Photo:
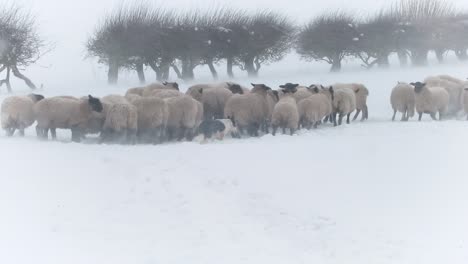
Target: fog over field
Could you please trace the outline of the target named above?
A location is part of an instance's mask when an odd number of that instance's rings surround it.
[[[428,65],[423,67],[400,67],[397,55],[390,55],[390,68],[364,69],[358,60],[345,59],[341,73],[329,73],[330,66],[322,62],[304,62],[293,50],[285,59],[262,67],[257,78],[248,78],[245,72],[235,68],[235,81],[250,88],[250,82],[267,84],[274,89],[288,81],[305,85],[359,82],[369,89],[369,120],[335,127],[327,123],[314,130],[301,130],[293,135],[267,135],[201,143],[199,138],[192,142],[170,142],[159,145],[134,145],[98,144],[98,135],[91,135],[81,143],[70,143],[70,130],[58,130],[57,141],[42,141],[37,139],[34,125],[27,129],[25,137],[8,137],[1,131],[0,140],[0,263],[34,264],[219,264],[293,264],[297,263],[352,264],[374,263],[391,264],[464,264],[468,262],[468,169],[467,165],[468,123],[463,112],[443,121],[434,121],[426,114],[420,123],[415,115],[409,122],[391,121],[393,111],[389,101],[392,88],[399,82],[416,82],[432,75],[447,74],[465,80],[468,76],[468,61],[459,61],[453,52],[448,53],[444,64],[439,64],[434,53],[430,52]],[[35,91],[47,97],[62,95],[81,96],[90,94],[100,97],[110,94],[124,94],[128,88],[140,85],[136,73],[122,71],[118,86],[107,85],[107,66],[98,64],[96,58],[86,58],[86,42],[102,17],[126,1],[98,0],[14,0],[15,4],[25,7],[37,16],[40,34],[56,47],[36,64],[27,68],[24,73],[43,89]],[[375,11],[389,3],[383,0],[327,1],[268,1],[264,0],[212,1],[173,0],[144,2],[170,8],[191,10],[219,6],[256,10],[266,8],[288,15],[300,25],[325,10],[344,9],[358,14]],[[207,66],[196,67],[196,79],[188,82],[172,77],[184,93],[192,83],[213,81]],[[31,92],[23,82],[12,78],[13,94],[8,94],[3,85],[0,89],[0,102],[12,95],[24,95]],[[228,80],[224,63],[218,66],[221,81]],[[147,82],[155,81],[155,72],[145,69]],[[468,8],[468,1],[453,1],[460,8]]]

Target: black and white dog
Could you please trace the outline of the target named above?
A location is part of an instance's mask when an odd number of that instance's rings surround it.
[[[226,135],[229,135],[234,138],[240,138],[239,134],[237,130],[234,126],[231,120],[227,119],[218,119],[216,120],[206,120],[201,123],[198,129],[198,134],[204,136],[204,141],[209,139],[213,139],[213,135],[217,140],[223,140]]]

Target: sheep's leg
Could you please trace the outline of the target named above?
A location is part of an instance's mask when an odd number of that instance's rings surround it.
[[[283,135],[286,134],[286,127],[282,127],[282,131]]]
[[[23,137],[25,136],[25,129],[24,128],[20,128],[19,131],[20,136]]]
[[[180,128],[179,133],[177,140],[180,141],[182,141],[184,139],[186,132],[186,128]]]
[[[51,134],[52,139],[55,140],[56,140],[57,137],[56,132],[56,128],[50,128]],[[72,131],[73,133],[73,130]]]
[[[367,120],[368,118],[368,109],[367,105],[365,105],[363,110],[362,110],[363,112],[362,116],[361,121]]]
[[[443,117],[442,111],[439,111],[439,121],[442,121]],[[434,113],[434,115],[435,115],[435,114]]]
[[[80,134],[79,129],[75,128],[72,128],[72,141],[77,143],[81,142],[81,138]],[[53,133],[54,129],[53,130],[52,128],[51,133]]]
[[[437,120],[436,115],[436,113],[430,113],[430,115],[433,120]]]
[[[418,121],[421,121],[423,113],[421,112],[418,113],[419,115]]]
[[[331,120],[330,115],[327,115],[324,120],[324,123],[327,123],[329,120],[330,118]]]
[[[351,113],[348,113],[347,116],[347,124],[350,124],[350,117]]]
[[[15,128],[10,128],[12,127],[6,129],[6,130],[8,138],[9,137],[13,136],[15,131]]]
[[[314,129],[317,129],[319,122],[314,122],[314,126],[313,124]]]
[[[277,128],[279,128],[275,125],[273,125],[272,130],[272,135],[275,136],[276,134]]]
[[[340,112],[339,117],[338,125],[342,125],[342,122],[344,115],[345,114],[341,113]]]
[[[355,121],[361,112],[361,111],[362,110],[358,109],[357,108],[356,113],[353,118],[352,120]],[[361,121],[362,120],[365,118],[365,115],[363,111],[362,117]]]
[[[290,134],[292,137],[295,132],[295,129],[294,128],[290,128]]]
[[[395,121],[396,116],[397,112],[398,111],[394,110],[394,115],[393,113],[392,121]]]
[[[331,117],[332,121],[335,127],[336,125],[337,127],[337,120],[336,115],[337,117],[337,112],[334,112]]]

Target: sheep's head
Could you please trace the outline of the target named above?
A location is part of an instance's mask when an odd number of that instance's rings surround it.
[[[251,92],[253,93],[261,91],[262,92],[268,92],[266,91],[270,90],[272,89],[264,84],[254,84],[252,83],[253,88]]]
[[[35,103],[40,101],[44,99],[45,97],[43,95],[35,94],[30,94],[29,96]]]
[[[232,83],[228,83],[228,89],[234,94],[242,94],[244,93],[243,90],[239,84]]]
[[[298,88],[299,84],[287,83],[283,85],[278,86],[281,88],[289,90],[294,91],[294,92],[297,91],[297,86]]]
[[[92,110],[93,111],[98,112],[102,112],[103,108],[103,106],[100,100],[99,99],[94,97],[90,95],[88,95],[88,102]]]
[[[426,85],[426,83],[418,82],[414,82],[416,83],[410,83],[410,85],[414,86],[414,90],[416,93],[420,93]]]
[[[172,88],[178,91],[179,91],[179,86],[177,82],[169,82],[165,81],[164,83],[163,81],[163,85],[167,87]]]
[[[311,85],[308,87],[307,88],[310,92],[315,93],[319,93],[320,91],[318,86],[313,84],[314,85]],[[322,87],[323,89],[323,86]]]
[[[274,98],[275,102],[278,102],[279,100],[279,94],[277,90],[271,90],[271,93]]]

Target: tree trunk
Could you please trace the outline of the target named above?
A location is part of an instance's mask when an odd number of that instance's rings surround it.
[[[146,82],[144,70],[143,63],[137,63],[136,65],[136,69],[140,83],[141,84],[145,84]]]
[[[255,67],[254,64],[254,58],[249,57],[244,60],[244,68],[247,72],[248,73],[248,77],[256,77],[258,76],[258,72]]]
[[[234,58],[231,57],[227,58],[227,73],[229,78],[234,78],[233,69],[233,59]]]
[[[207,62],[208,65],[211,73],[214,80],[218,80],[218,74],[215,67],[214,68],[213,60],[212,62],[211,60]]]
[[[11,68],[12,71],[14,75],[18,78],[23,80],[31,90],[37,89],[36,88],[36,87],[32,81],[28,78],[22,74],[21,74],[16,65],[12,65]],[[7,70],[8,80],[9,78],[9,73]]]
[[[388,56],[390,55],[386,54],[384,55],[380,55],[377,61],[378,66],[381,68],[389,68],[390,65]]]
[[[173,69],[177,76],[177,78],[182,79],[184,79],[181,77],[183,77],[181,72],[178,67],[174,64],[171,64],[172,69]]]
[[[424,50],[423,49],[419,50],[411,50],[411,57],[413,66],[426,66],[428,62],[428,50]]]
[[[400,64],[400,66],[405,67],[408,65],[408,56],[406,51],[404,50],[400,50],[397,52]]]
[[[8,93],[11,93],[12,92],[10,80],[10,76],[11,68],[9,67],[7,67],[6,78],[5,77],[5,82],[7,89]]]
[[[118,80],[119,71],[119,67],[117,59],[113,58],[110,58],[109,61],[108,80],[108,84],[113,85],[117,84]]]
[[[444,62],[444,55],[445,51],[441,49],[436,49],[435,51],[438,62],[441,64]]]
[[[193,67],[190,59],[186,59],[182,61],[182,79],[186,81],[190,81],[194,79],[194,76]]]
[[[332,66],[330,71],[333,72],[340,72],[342,67],[341,62],[341,58],[340,54],[334,54],[332,58],[331,57],[331,62]]]
[[[468,57],[467,50],[465,49],[461,49],[463,50],[457,50],[455,51],[456,55],[459,60],[464,61],[468,59]]]

